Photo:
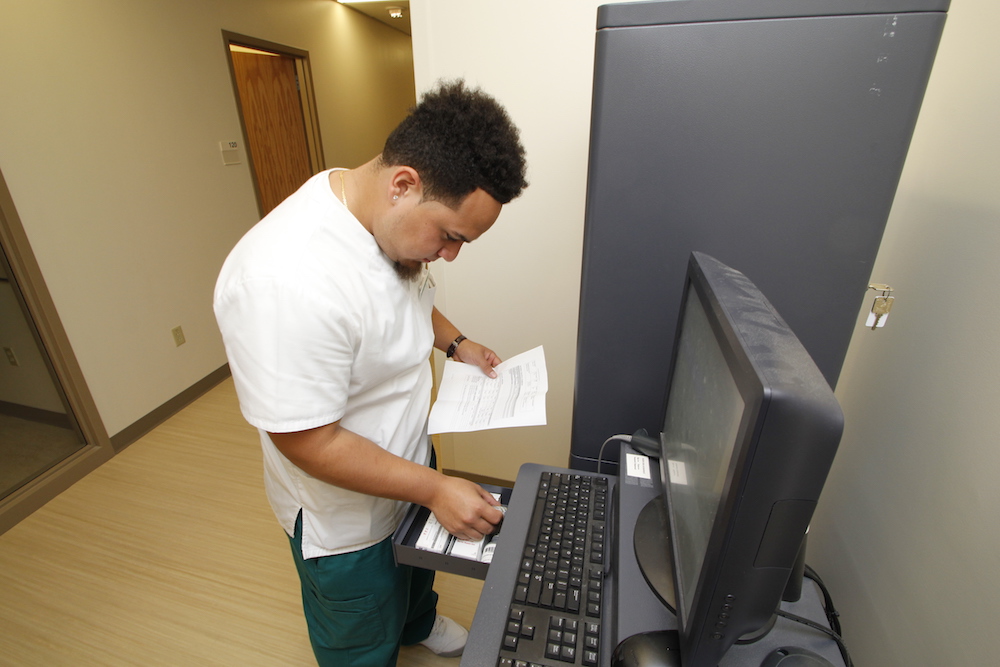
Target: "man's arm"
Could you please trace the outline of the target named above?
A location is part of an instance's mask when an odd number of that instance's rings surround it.
[[[503,515],[494,505],[495,501],[491,494],[477,484],[462,478],[447,476],[426,466],[411,462],[390,453],[369,440],[340,426],[339,422],[299,432],[268,434],[280,452],[294,464],[312,476],[339,487],[370,495],[415,503],[429,508],[445,529],[460,539],[476,540],[493,532]]]
[[[452,358],[458,361],[478,366],[487,375],[495,378],[496,374],[492,369],[502,361],[495,352],[469,339],[464,339],[457,347]],[[434,346],[445,353],[461,333],[435,306],[432,312],[432,321],[435,338]]]

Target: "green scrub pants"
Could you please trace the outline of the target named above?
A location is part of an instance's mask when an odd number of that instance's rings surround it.
[[[433,591],[434,571],[406,566],[395,566],[391,537],[371,547],[351,553],[304,560],[301,555],[302,521],[300,513],[291,542],[291,547],[302,586],[303,606],[313,650],[320,667],[387,667],[395,665],[400,646],[415,644],[427,638],[436,618],[437,594]]]

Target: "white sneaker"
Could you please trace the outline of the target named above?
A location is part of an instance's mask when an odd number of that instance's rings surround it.
[[[433,627],[428,637],[419,643],[441,657],[456,657],[461,655],[465,647],[468,635],[468,631],[453,620],[438,614]]]

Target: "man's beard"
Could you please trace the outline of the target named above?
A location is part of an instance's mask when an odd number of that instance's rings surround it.
[[[394,269],[397,274],[402,280],[411,282],[416,280],[422,272],[424,266],[420,263],[416,263],[409,265],[405,265],[398,261],[394,261],[393,264]]]

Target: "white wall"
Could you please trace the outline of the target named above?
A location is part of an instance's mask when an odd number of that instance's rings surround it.
[[[543,344],[549,372],[548,426],[443,436],[443,466],[503,479],[515,479],[519,465],[527,460],[564,466],[568,463],[573,391],[596,17],[597,1],[515,0],[498,4],[457,0],[411,0],[415,73],[418,93],[442,78],[463,77],[501,100],[520,129],[527,153],[529,186],[523,195],[505,207],[498,222],[486,236],[464,249],[455,263],[432,265],[439,282],[438,305],[467,336],[495,349],[503,359]]]
[[[895,286],[897,298],[886,328],[874,332],[858,327],[837,390],[847,418],[846,432],[813,529],[809,558],[831,584],[859,665],[984,665],[997,663],[995,628],[988,610],[993,595],[1000,591],[1000,486],[996,471],[1000,469],[1000,358],[997,344],[1000,304],[995,292],[1000,280],[1000,132],[1000,50],[994,27],[1000,23],[1000,6],[990,0],[954,1],[872,279]]]
[[[235,242],[258,218],[248,165],[223,166],[217,142],[242,136],[221,30],[228,30],[310,52],[327,162],[353,167],[377,153],[385,136],[413,102],[409,37],[332,0],[206,0],[202,2],[159,2],[152,0],[0,0],[0,165],[40,268],[107,431],[113,436],[226,363],[211,307],[212,289],[222,261]],[[387,110],[383,103],[373,112],[371,101],[387,90],[406,101]],[[170,330],[182,325],[188,343],[176,348]]]
[[[859,325],[837,390],[847,418],[847,431],[813,527],[809,560],[831,584],[857,665],[995,664],[990,599],[1000,588],[1000,485],[994,479],[1000,464],[1000,408],[1000,362],[995,344],[1000,308],[993,292],[1000,279],[1000,178],[997,121],[1000,116],[1000,56],[993,28],[1000,22],[1000,8],[990,0],[966,0],[954,3],[873,279],[894,285],[898,299],[886,328],[873,333]],[[568,455],[596,2],[513,0],[500,4],[451,0],[412,0],[417,90],[424,90],[437,78],[463,75],[504,101],[524,133],[532,186],[504,211],[497,226],[448,267],[434,267],[442,279],[443,308],[464,331],[508,356],[540,343],[546,346],[550,374],[548,427],[453,436],[455,467],[511,480],[521,462],[529,460],[565,465]]]

